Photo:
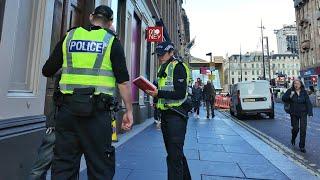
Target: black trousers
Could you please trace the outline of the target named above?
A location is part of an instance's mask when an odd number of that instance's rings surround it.
[[[46,178],[46,174],[48,169],[50,168],[53,157],[53,149],[55,142],[55,133],[54,131],[49,134],[45,134],[43,139],[41,145],[38,150],[38,154],[37,159],[36,159],[30,172],[29,179],[30,180],[45,180]]]
[[[168,180],[190,180],[191,178],[187,161],[183,151],[184,142],[185,138],[187,123],[187,119],[183,118],[175,113],[170,111],[161,111],[161,128],[166,149],[167,153],[167,159],[166,157],[167,164],[168,176]]]
[[[54,157],[52,167],[52,180],[72,180],[77,179],[82,154],[84,154],[86,160],[88,180],[110,180],[113,178],[115,171],[115,154],[114,147],[111,146],[111,138],[112,132],[110,112],[104,111],[95,111],[91,117],[82,117],[74,116],[70,111],[67,104],[63,104],[57,115],[56,124],[56,129],[55,133],[56,137],[56,143],[54,149]]]
[[[206,104],[207,118],[211,117],[210,116],[210,110],[211,112],[212,119],[215,115],[214,112],[214,99],[213,101],[207,100],[205,102]]]
[[[295,140],[299,132],[299,124],[300,126],[300,141],[299,146],[300,148],[304,148],[305,146],[306,133],[307,127],[307,116],[306,114],[302,115],[297,115],[291,114],[291,118],[292,134],[292,139],[294,139]]]

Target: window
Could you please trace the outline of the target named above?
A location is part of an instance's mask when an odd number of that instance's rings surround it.
[[[255,71],[257,72],[257,75],[259,75],[259,70]]]
[[[245,71],[245,75],[247,75],[247,71]]]
[[[285,64],[282,64],[282,67],[285,68]]]
[[[252,68],[254,68],[254,64],[252,64]]]
[[[245,81],[247,81],[247,78],[245,78]]]
[[[259,64],[256,64],[256,68],[259,68]]]
[[[245,62],[244,65],[245,69],[247,66],[247,64]]]
[[[34,53],[33,55],[33,50],[34,46],[30,46],[30,44],[36,44],[38,39],[38,34],[35,33],[36,23],[33,19],[37,16],[38,12],[33,10],[39,6],[37,2],[33,1],[20,1],[21,5],[19,8],[19,13],[17,21],[17,25],[21,33],[17,33],[16,36],[17,41],[15,43],[15,48],[13,54],[13,62],[12,62],[9,88],[8,93],[32,93],[34,90],[33,83],[34,73],[33,69],[37,68],[36,62],[39,61],[33,59]]]
[[[254,70],[252,70],[252,75],[254,75]]]
[[[234,78],[232,78],[232,84],[234,84]]]
[[[241,78],[238,78],[238,82],[241,82]]]
[[[2,30],[3,24],[4,12],[5,4],[5,0],[0,0],[0,42],[1,40]]]
[[[232,71],[231,74],[234,75],[234,71]]]
[[[238,71],[238,75],[241,75],[240,71]]]

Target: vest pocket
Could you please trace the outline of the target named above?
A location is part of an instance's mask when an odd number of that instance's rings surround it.
[[[75,87],[74,91],[73,96],[72,94],[70,105],[70,109],[73,115],[77,116],[84,117],[92,116],[94,109],[94,95],[93,97],[94,91],[94,87],[92,90],[91,88],[79,89],[79,92]]]

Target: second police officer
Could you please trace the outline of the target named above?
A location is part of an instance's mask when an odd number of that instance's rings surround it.
[[[150,95],[158,98],[157,108],[161,111],[161,128],[167,153],[168,180],[187,180],[191,179],[187,161],[184,154],[183,149],[187,125],[187,116],[181,115],[181,108],[187,99],[187,91],[189,76],[189,69],[186,64],[174,57],[174,45],[170,42],[166,41],[157,45],[155,52],[157,55],[161,65],[159,68],[157,76],[158,80],[158,89],[154,91],[145,91]]]
[[[79,27],[70,30],[62,41],[57,44],[53,52],[43,67],[43,76],[50,77],[62,68],[62,74],[59,84],[62,95],[61,99],[62,103],[56,118],[56,138],[54,150],[54,157],[52,167],[52,179],[57,180],[66,179],[70,180],[77,179],[82,153],[86,159],[88,179],[105,180],[111,180],[115,172],[115,154],[114,147],[111,146],[111,136],[112,132],[111,123],[111,108],[116,87],[116,83],[118,83],[119,90],[126,107],[126,111],[123,116],[122,125],[122,129],[129,130],[133,123],[131,96],[129,84],[129,77],[126,65],[123,49],[119,41],[110,29],[113,21],[113,11],[107,6],[101,5],[94,10],[90,17],[91,26],[89,28]]]

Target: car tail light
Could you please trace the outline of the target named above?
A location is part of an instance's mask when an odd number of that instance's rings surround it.
[[[237,90],[237,94],[238,102],[240,103],[241,102],[240,99],[240,90]]]

